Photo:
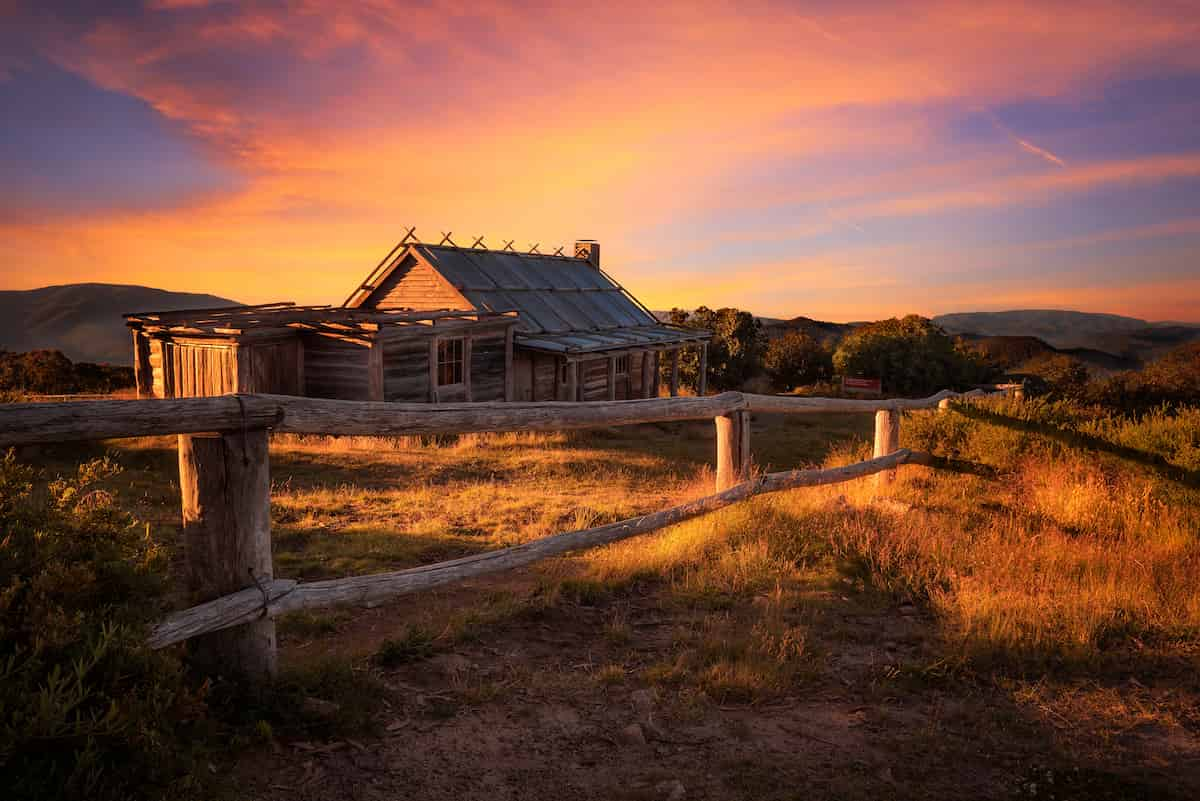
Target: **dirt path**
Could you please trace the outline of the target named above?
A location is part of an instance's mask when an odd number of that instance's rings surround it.
[[[255,801],[326,799],[823,799],[936,798],[1116,799],[1194,797],[1200,790],[1200,727],[1184,720],[1196,697],[1177,694],[1170,702],[1181,725],[1145,729],[1114,739],[1110,720],[1055,726],[1054,704],[1037,704],[1029,694],[946,674],[939,660],[936,623],[911,606],[814,589],[807,615],[809,669],[768,701],[715,697],[662,667],[681,657],[681,641],[719,614],[739,625],[754,625],[754,602],[718,612],[667,605],[652,588],[593,603],[563,602],[496,622],[426,659],[381,672],[393,698],[379,700],[377,736],[318,742],[283,742],[249,756],[239,767],[239,783]],[[543,578],[519,573],[503,582],[422,596],[421,603],[370,610],[343,624],[336,636],[285,644],[284,660],[300,661],[368,653],[412,623],[436,620],[453,611],[536,590]],[[1128,704],[1153,694],[1153,688],[1128,686],[1116,694]],[[614,619],[628,636],[612,637]]]

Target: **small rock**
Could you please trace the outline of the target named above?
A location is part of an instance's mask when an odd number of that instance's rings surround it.
[[[632,692],[630,697],[634,710],[641,718],[645,719],[650,717],[653,711],[656,698],[656,692],[652,689],[643,689]]]
[[[439,669],[446,675],[452,677],[471,671],[475,667],[471,661],[462,655],[454,653],[440,654],[430,659],[429,663]]]
[[[685,789],[681,781],[677,779],[658,783],[655,787],[655,792],[666,801],[681,801],[685,796]]]
[[[627,745],[646,745],[646,739],[642,728],[638,723],[634,723],[627,726],[621,730],[621,738]]]
[[[333,702],[318,698],[306,696],[302,702],[302,708],[305,713],[319,717],[326,718],[331,718],[336,716],[341,710],[341,706]]]

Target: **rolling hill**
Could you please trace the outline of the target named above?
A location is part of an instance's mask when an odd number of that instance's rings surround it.
[[[1059,350],[1083,357],[1086,361],[1103,360],[1103,355],[1115,357],[1112,368],[1119,364],[1133,366],[1148,361],[1177,346],[1200,338],[1200,324],[1176,323],[1156,323],[1140,319],[1115,315],[1059,310],[1015,310],[998,312],[973,312],[938,315],[932,319],[949,333],[972,337],[1034,337]]]
[[[132,363],[131,339],[122,317],[123,313],[139,311],[206,308],[236,305],[236,301],[208,294],[173,292],[142,286],[92,283],[44,287],[39,289],[0,291],[0,349],[19,351],[38,349],[59,349],[71,360],[125,365]]]

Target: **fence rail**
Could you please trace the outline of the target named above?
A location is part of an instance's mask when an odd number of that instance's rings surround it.
[[[983,389],[958,394],[947,390],[923,399],[853,399],[782,396],[729,392],[711,396],[587,402],[504,402],[431,404],[351,401],[259,394],[227,395],[218,397],[7,404],[0,408],[0,444],[11,445],[109,439],[268,428],[279,433],[388,436],[558,430],[712,418],[738,411],[788,414],[862,412],[934,408],[941,400],[984,396]]]
[[[792,488],[837,483],[875,474],[887,482],[901,464],[932,464],[930,455],[898,448],[900,411],[948,407],[949,402],[990,394],[979,389],[966,393],[943,391],[924,399],[848,399],[775,396],[730,392],[712,396],[576,403],[473,403],[436,405],[346,401],[269,395],[240,395],[169,400],[131,400],[11,404],[0,408],[0,443],[7,445],[180,434],[180,479],[188,588],[200,604],[172,614],[151,629],[148,643],[156,649],[197,637],[196,656],[225,669],[263,676],[275,672],[275,614],[352,603],[374,603],[456,581],[531,564],[551,556],[610,543],[660,529],[758,495]],[[407,570],[305,583],[274,578],[271,564],[268,431],[306,434],[391,436],[575,429],[710,418],[717,422],[716,493],[665,510],[596,527],[557,534],[528,543]],[[875,457],[869,460],[831,469],[786,471],[751,477],[750,420],[751,412],[795,414],[841,412],[876,412]]]

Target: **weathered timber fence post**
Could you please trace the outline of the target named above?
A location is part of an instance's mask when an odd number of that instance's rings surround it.
[[[232,433],[179,436],[179,465],[188,588],[196,602],[205,602],[257,585],[267,586],[273,577],[270,532],[270,481],[267,431],[260,429]],[[193,658],[203,667],[260,679],[276,673],[276,633],[274,620],[264,617],[256,621],[198,637],[192,645]]]
[[[873,457],[877,458],[891,454],[899,449],[899,432],[901,411],[897,409],[881,409],[876,412],[875,423],[874,448]],[[896,477],[896,470],[888,470],[877,474],[876,482],[877,486],[893,482]]]
[[[750,453],[750,413],[746,411],[735,411],[715,418],[716,432],[716,491],[721,492],[742,482],[749,478],[751,458]]]

